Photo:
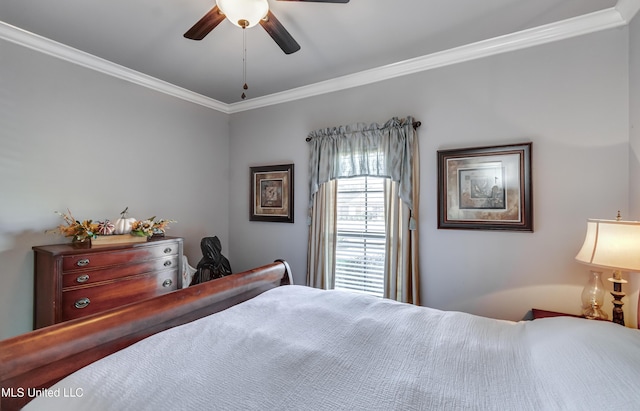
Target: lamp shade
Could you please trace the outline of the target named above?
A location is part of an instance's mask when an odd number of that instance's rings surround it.
[[[269,9],[268,0],[216,0],[216,3],[224,15],[235,25],[239,27],[243,27],[241,22],[244,21],[248,22],[246,27],[252,27],[259,23],[261,19],[267,15]]]
[[[636,272],[640,271],[640,222],[634,221],[601,220],[595,219],[588,219],[586,236],[582,247],[575,258],[579,262],[593,266]]]

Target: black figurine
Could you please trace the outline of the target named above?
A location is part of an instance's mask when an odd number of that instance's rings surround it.
[[[219,278],[232,274],[232,271],[228,259],[222,255],[221,251],[222,249],[221,244],[217,236],[212,237],[206,237],[201,239],[201,248],[203,256],[197,265],[197,269],[192,278],[190,285],[195,285],[204,282]]]

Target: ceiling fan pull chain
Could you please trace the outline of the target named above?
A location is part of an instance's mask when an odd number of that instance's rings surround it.
[[[243,34],[243,84],[243,90],[247,90],[248,86],[246,80],[246,61],[247,57],[246,36],[246,28],[248,24],[249,23],[245,20],[241,20],[240,23],[242,24]],[[242,100],[246,99],[246,95],[244,91],[241,96]]]

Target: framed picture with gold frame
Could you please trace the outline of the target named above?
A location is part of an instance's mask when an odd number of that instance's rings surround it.
[[[519,144],[446,150],[438,150],[438,229],[469,229],[490,230],[533,231],[532,189],[531,178],[531,142]]]
[[[250,221],[258,221],[281,222],[294,223],[294,164],[262,166],[250,167],[250,175],[251,179],[250,186]]]

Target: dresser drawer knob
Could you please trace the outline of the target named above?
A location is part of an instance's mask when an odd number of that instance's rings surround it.
[[[166,254],[170,254],[172,251],[173,250],[169,247],[168,247],[164,249],[164,253]]]
[[[87,266],[90,262],[90,260],[88,259],[83,259],[76,262],[77,266],[82,267]]]
[[[90,277],[89,276],[88,274],[83,274],[85,275],[78,276],[76,280],[79,283],[84,283],[88,281]]]
[[[87,307],[90,303],[90,299],[88,298],[84,298],[77,300],[74,304],[75,308],[80,309]]]
[[[172,265],[172,262],[170,261],[165,261],[164,264],[165,267],[168,267]]]
[[[173,283],[174,282],[170,279],[166,279],[163,283],[162,286],[165,287],[170,287]]]

